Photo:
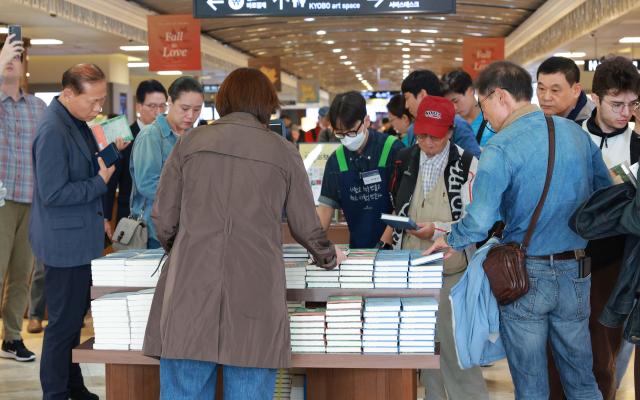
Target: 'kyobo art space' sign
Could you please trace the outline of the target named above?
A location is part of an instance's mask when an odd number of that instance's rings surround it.
[[[455,13],[455,0],[193,0],[194,17],[199,18],[209,18],[239,16],[349,16],[401,13]]]

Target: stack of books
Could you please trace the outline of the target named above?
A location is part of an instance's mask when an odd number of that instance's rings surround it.
[[[364,312],[363,347],[363,353],[398,353],[398,338],[401,306],[401,302],[399,298],[366,298]]]
[[[127,301],[130,324],[130,350],[141,350],[143,346],[145,332],[152,302],[155,288],[138,291],[127,296]]]
[[[374,277],[374,284],[375,288],[407,288],[407,281],[410,259],[411,251],[407,250],[380,250],[377,255],[375,260]]]
[[[302,260],[306,261],[309,257],[309,253],[304,247],[299,244],[295,243],[296,244],[283,244],[282,246],[283,258],[287,261],[294,260],[298,261]]]
[[[305,400],[305,381],[306,375],[296,374],[291,376],[291,389],[290,400]]]
[[[131,287],[155,287],[159,278],[162,267],[168,258],[163,256],[164,252],[160,253],[158,250],[154,249],[153,250],[147,251],[136,256],[129,258],[125,261],[125,282],[124,286]]]
[[[431,297],[422,297],[420,298],[405,298],[401,299],[402,307],[400,314],[400,353],[428,353],[433,354],[435,350],[435,340],[436,316],[438,309],[438,303],[436,299]]]
[[[285,264],[285,269],[286,289],[304,289],[306,286],[306,267],[307,263],[306,259],[302,260],[290,259],[285,259],[284,266]]]
[[[291,342],[292,348],[292,352],[299,353],[323,353],[326,351],[325,334],[325,309],[298,308],[290,316]]]
[[[303,301],[288,301],[286,302],[287,304],[288,314],[289,314],[293,313],[296,309],[305,307],[305,302]]]
[[[276,377],[275,387],[274,391],[273,400],[291,400],[291,386],[292,388],[291,376],[288,369],[278,369]]]
[[[362,316],[363,300],[361,296],[330,296],[327,302],[326,317],[327,327],[326,329],[327,353],[362,353]]]
[[[127,259],[138,255],[142,251],[134,250],[128,250],[112,253],[92,261],[91,266],[93,286],[125,286],[125,263]]]
[[[408,275],[408,287],[411,289],[441,289],[443,281],[442,278],[444,266],[444,253],[441,252],[432,254],[427,256],[422,256],[422,252],[418,250],[411,252],[411,257]]]
[[[340,265],[340,275],[339,279],[341,288],[348,289],[374,289],[373,278],[374,263],[377,249],[351,249],[347,259]]]
[[[130,342],[130,322],[128,312],[127,298],[133,292],[122,292],[108,294],[92,301],[91,306],[95,339],[94,349],[101,350],[129,350]]]
[[[306,284],[308,288],[340,288],[339,276],[340,272],[340,267],[338,266],[331,270],[326,269],[313,264],[306,265]]]

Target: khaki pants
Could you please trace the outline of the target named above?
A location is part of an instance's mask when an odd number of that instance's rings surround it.
[[[463,370],[458,365],[453,334],[451,304],[449,298],[450,290],[459,281],[463,274],[462,272],[457,274],[444,277],[443,287],[440,291],[440,299],[437,322],[437,339],[440,344],[440,370],[421,370],[420,377],[421,383],[426,387],[426,400],[465,400],[469,399],[478,400],[488,400],[489,396],[480,366]]]
[[[17,203],[12,201],[6,201],[6,205],[0,208],[0,282],[4,295],[1,304],[1,308],[3,323],[3,340],[10,341],[21,339],[21,333],[23,318],[27,305],[29,289],[29,282],[33,267],[34,259],[31,249],[28,236],[29,226],[30,204]]]

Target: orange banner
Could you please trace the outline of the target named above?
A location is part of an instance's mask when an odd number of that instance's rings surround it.
[[[173,70],[184,71],[201,70],[200,29],[200,21],[189,15],[155,15],[147,17],[148,28],[149,60],[149,71],[169,71]]]
[[[277,91],[281,91],[281,72],[280,57],[259,57],[257,58],[250,58],[248,61],[248,66],[259,70],[268,77],[275,87]]]
[[[495,61],[504,60],[504,38],[487,38],[465,37],[463,44],[463,69],[474,79],[479,75],[480,71],[490,64]]]

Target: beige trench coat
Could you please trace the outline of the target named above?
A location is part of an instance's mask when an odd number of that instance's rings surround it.
[[[334,268],[336,261],[335,250],[322,229],[316,213],[311,190],[301,157],[294,146],[282,137],[268,130],[252,115],[245,113],[232,113],[210,125],[196,128],[178,141],[163,168],[152,215],[159,240],[170,254],[158,282],[145,335],[144,354],[155,357],[198,360],[244,367],[281,368],[288,366],[290,359],[290,336],[286,300],[284,263],[282,257],[282,213],[285,209],[292,235],[313,254],[320,266]]]

